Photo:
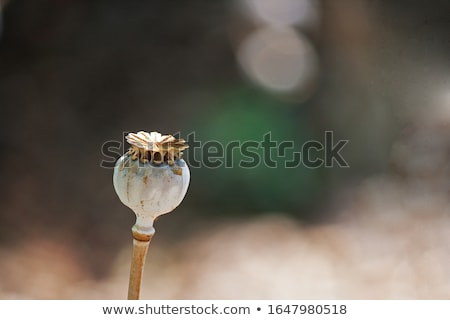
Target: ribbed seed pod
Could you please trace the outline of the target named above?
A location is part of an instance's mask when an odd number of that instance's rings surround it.
[[[154,219],[163,214],[170,212],[180,204],[187,191],[190,179],[190,172],[188,166],[182,158],[182,151],[189,147],[183,139],[177,139],[170,135],[162,135],[156,132],[141,132],[128,134],[126,138],[131,147],[117,162],[114,169],[113,182],[115,190],[122,202],[134,211],[137,217],[136,227],[144,232],[148,229],[152,229]]]

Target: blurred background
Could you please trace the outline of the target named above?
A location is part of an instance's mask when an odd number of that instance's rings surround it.
[[[260,141],[268,131],[276,141],[294,141],[298,149],[308,140],[324,141],[324,131],[333,131],[335,140],[350,140],[341,153],[350,168],[285,168],[280,158],[275,169],[261,165],[253,169],[229,168],[191,168],[191,184],[184,202],[174,212],[159,219],[149,252],[142,289],[142,299],[438,299],[450,297],[450,140],[450,1],[325,0],[107,1],[4,0],[0,2],[0,173],[0,299],[125,299],[127,292],[134,214],[118,200],[112,185],[112,169],[101,167],[103,143],[113,140],[122,141],[124,133],[145,130],[186,136],[193,131],[198,142]],[[188,149],[185,153],[186,162],[203,158],[202,149]],[[244,157],[236,152],[233,165]]]

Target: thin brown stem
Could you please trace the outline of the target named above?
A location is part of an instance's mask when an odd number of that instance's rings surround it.
[[[133,251],[129,282],[128,300],[139,300],[140,295],[140,291],[143,273],[145,261],[151,237],[147,240],[148,239],[139,240],[141,239],[136,239],[136,235],[134,235],[133,242]]]

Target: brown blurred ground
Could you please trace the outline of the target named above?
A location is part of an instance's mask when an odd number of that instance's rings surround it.
[[[145,272],[142,299],[448,299],[450,295],[450,279],[447,270],[450,260],[449,248],[450,238],[448,231],[450,224],[448,198],[428,196],[400,190],[398,181],[381,177],[367,181],[349,200],[351,205],[337,212],[341,217],[335,221],[316,226],[303,226],[296,221],[276,213],[269,213],[261,217],[212,225],[206,224],[194,234],[174,241],[158,233],[151,245]],[[2,261],[0,273],[9,276],[3,279],[0,295],[6,299],[125,299],[127,287],[131,244],[120,247],[117,256],[110,261],[113,266],[103,279],[95,279],[87,275],[82,259],[74,252],[72,245],[58,244],[44,236],[18,244],[14,247],[0,251]]]

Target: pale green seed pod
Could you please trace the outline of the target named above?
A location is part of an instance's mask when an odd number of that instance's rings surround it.
[[[127,136],[127,140],[131,145],[129,151],[118,159],[114,168],[113,181],[115,190],[121,202],[133,210],[137,218],[133,230],[141,234],[154,234],[153,222],[158,216],[171,212],[181,203],[187,191],[190,179],[190,171],[185,161],[181,159],[182,151],[188,147],[184,140],[167,135],[163,136],[156,132],[149,133],[141,131],[136,134],[131,133]]]

